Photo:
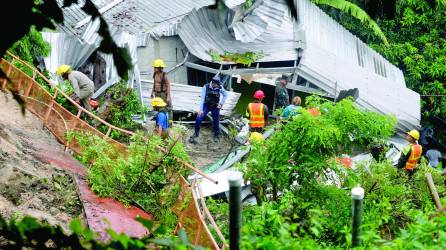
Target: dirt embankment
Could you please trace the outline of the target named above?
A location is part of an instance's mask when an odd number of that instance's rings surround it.
[[[37,156],[40,149],[52,149],[48,152],[63,152],[63,148],[49,132],[43,128],[42,122],[27,110],[25,117],[22,115],[16,102],[9,96],[0,94],[0,213],[3,217],[10,218],[17,215],[30,215],[55,225],[60,225],[66,229],[70,220],[81,215],[81,205],[76,190],[76,186],[70,175],[53,165],[42,162]]]

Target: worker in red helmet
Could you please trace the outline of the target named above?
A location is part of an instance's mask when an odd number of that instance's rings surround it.
[[[264,92],[261,90],[257,90],[254,94],[254,102],[249,103],[246,112],[246,116],[250,119],[249,123],[251,132],[258,132],[262,133],[265,126],[269,125],[268,124],[267,117],[268,119],[268,108],[264,103],[263,105],[262,101],[265,96]]]

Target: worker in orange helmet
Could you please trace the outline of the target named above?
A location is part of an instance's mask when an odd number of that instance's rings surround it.
[[[420,136],[419,132],[416,130],[410,130],[406,135],[406,140],[410,143],[402,149],[400,158],[397,166],[400,168],[404,168],[408,173],[413,174],[413,173],[422,154],[422,146],[418,144],[418,139],[419,141]]]
[[[249,123],[251,132],[258,132],[262,133],[264,128],[264,127],[268,125],[268,108],[264,103],[263,105],[262,101],[265,96],[264,92],[261,90],[257,90],[254,94],[254,102],[249,103],[246,112],[246,116],[250,119]]]

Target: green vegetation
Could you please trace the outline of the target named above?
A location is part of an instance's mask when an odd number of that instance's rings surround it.
[[[218,52],[210,49],[209,53],[212,57],[212,61],[217,62],[233,62],[239,64],[246,65],[244,66],[249,66],[254,62],[264,57],[263,53],[248,52],[242,53],[236,53],[225,51],[223,55]]]
[[[306,99],[307,106],[312,107],[316,106],[321,110],[323,115],[315,117],[306,112],[294,119],[285,126],[279,128],[281,131],[273,135],[267,144],[255,146],[248,161],[241,166],[254,188],[259,203],[266,200],[266,189],[272,189],[272,200],[276,200],[279,192],[287,190],[294,181],[306,187],[317,185],[317,181],[314,176],[323,175],[328,166],[335,169],[337,164],[333,159],[344,153],[348,153],[355,149],[366,149],[371,142],[379,139],[383,140],[389,138],[393,133],[393,128],[396,123],[396,118],[389,116],[383,116],[372,112],[359,110],[351,100],[344,100],[336,104],[314,96]]]
[[[142,105],[134,89],[129,88],[126,81],[121,80],[121,81],[117,83],[107,90],[104,96],[100,101],[101,107],[98,111],[98,116],[113,125],[120,128],[133,131],[141,129],[141,126],[133,120],[133,116],[139,114],[143,114],[146,112],[147,108]],[[124,139],[120,132],[113,130],[109,137],[122,141]],[[101,132],[106,133],[108,128],[106,125],[98,127]]]
[[[320,5],[326,5],[338,10],[351,18],[354,18],[360,21],[362,28],[367,27],[370,33],[372,33],[381,40],[384,46],[386,46],[389,44],[385,34],[381,29],[379,25],[360,7],[352,2],[354,1],[338,0],[310,0],[313,2]]]
[[[48,56],[51,50],[50,44],[44,40],[42,34],[33,27],[31,27],[29,33],[27,34],[18,41],[14,43],[12,47],[9,50],[21,59],[31,64],[36,66],[38,65],[37,58],[41,58]]]
[[[71,233],[64,232],[61,227],[57,227],[42,223],[31,217],[25,217],[18,219],[14,219],[7,221],[0,216],[0,248],[11,249],[65,249],[76,250],[83,249],[87,250],[100,249],[131,249],[135,250],[140,249],[175,249],[182,250],[191,249],[195,250],[204,249],[192,245],[188,240],[185,232],[181,229],[178,236],[173,236],[166,234],[166,228],[163,226],[155,226],[153,222],[138,218],[137,219],[151,234],[141,239],[132,238],[124,234],[120,234],[110,229],[106,230],[110,239],[107,243],[96,240],[96,234],[82,225],[81,220],[77,219],[73,220],[70,224]]]
[[[410,1],[398,0],[394,2],[395,13],[378,12],[376,16],[379,25],[383,30],[389,41],[389,46],[380,45],[378,40],[348,15],[332,12],[328,12],[345,27],[357,35],[363,40],[368,43],[392,63],[398,67],[403,71],[407,86],[422,95],[428,95],[421,98],[422,110],[422,118],[424,123],[433,125],[442,130],[443,125],[437,123],[437,118],[446,121],[446,69],[446,52],[445,47],[446,35],[445,31],[446,19],[444,18],[446,14],[446,6],[444,1],[434,1],[412,0]],[[360,0],[352,1],[362,6],[367,6],[366,1]]]
[[[78,158],[84,165],[88,167],[87,181],[90,185],[92,190],[101,197],[110,197],[122,202],[126,205],[136,205],[153,215],[165,225],[171,229],[175,226],[176,218],[171,212],[171,208],[177,199],[179,190],[178,179],[179,175],[186,175],[188,172],[176,158],[188,160],[188,156],[182,143],[171,139],[164,141],[159,137],[155,135],[150,136],[147,143],[140,133],[133,137],[125,156],[121,154],[105,140],[97,136],[88,134],[70,133],[68,136],[69,140],[75,139],[84,150],[82,154]],[[165,147],[169,150],[167,154],[162,153],[158,148],[159,145]]]
[[[432,172],[440,197],[446,196],[446,188],[442,183],[443,179],[438,172],[423,164],[411,178],[402,170],[396,168],[386,161],[359,164],[356,171],[345,167],[334,159],[344,153],[348,153],[359,149],[366,150],[370,143],[388,138],[392,135],[396,118],[359,110],[350,99],[335,104],[318,98],[313,97],[306,100],[309,107],[318,107],[323,115],[315,117],[306,112],[296,117],[286,125],[279,126],[279,130],[264,144],[254,145],[248,160],[238,166],[245,173],[245,177],[249,182],[260,205],[248,205],[244,207],[243,216],[242,240],[244,249],[343,249],[351,247],[351,206],[350,189],[359,185],[365,189],[364,209],[361,239],[363,248],[381,248],[396,249],[422,247],[442,250],[446,244],[446,235],[442,229],[446,224],[446,217],[442,214],[437,214],[424,178],[425,172]],[[210,201],[208,205],[220,225],[227,228],[227,204]],[[221,230],[227,234],[228,230]]]

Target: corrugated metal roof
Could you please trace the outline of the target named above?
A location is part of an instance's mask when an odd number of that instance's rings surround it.
[[[270,30],[278,29],[282,25],[284,18],[288,11],[287,6],[276,1],[272,0],[263,0],[259,7],[255,8],[252,13],[241,20],[235,20],[233,26],[234,34],[236,39],[246,43],[248,42],[252,42],[262,35],[265,31]],[[247,10],[243,8],[239,8],[236,10],[242,14]],[[291,23],[291,19],[287,21]]]
[[[222,54],[226,51],[243,53],[249,51],[263,53],[265,56],[258,61],[272,61],[295,60],[297,57],[293,33],[293,26],[290,17],[286,16],[280,27],[277,28],[269,25],[262,35],[252,42],[246,43],[236,40],[228,30],[224,20],[220,15],[225,15],[216,10],[205,8],[193,11],[181,21],[178,33],[180,37],[186,45],[191,53],[203,60],[208,61],[213,61],[208,51],[213,50]]]
[[[308,0],[296,0],[298,13],[298,22],[294,23],[288,11],[284,13],[279,28],[269,25],[254,41],[245,43],[236,39],[228,30],[224,20],[217,11],[206,8],[191,12],[181,23],[178,32],[181,38],[191,53],[205,61],[213,61],[208,50],[215,50],[222,54],[226,50],[233,52],[245,52],[249,51],[265,53],[265,57],[258,61],[279,61],[296,60],[298,55],[296,50],[300,45],[304,52],[298,68],[297,73],[333,96],[342,89],[359,88],[359,94],[358,103],[364,108],[388,114],[395,114],[399,120],[399,128],[406,129],[419,126],[420,116],[420,98],[418,94],[406,88],[402,72],[336,22],[315,5]],[[277,15],[272,15],[267,10],[259,24],[277,22]],[[287,8],[286,2],[282,0],[266,0],[261,5],[274,3],[275,8]],[[245,36],[251,38],[257,34],[251,30],[241,29],[237,30],[239,38]],[[251,15],[260,16],[254,10]]]
[[[104,12],[103,16],[109,25],[129,32],[135,34],[150,32],[153,28],[159,24],[184,15],[188,13],[193,9],[214,4],[216,0],[186,0],[176,1],[154,0],[123,0]],[[65,32],[78,35],[82,33],[85,28],[85,25],[79,28],[75,27],[88,16],[80,9],[86,1],[81,0],[79,4],[64,9],[64,25],[58,27]],[[93,3],[100,9],[110,3],[110,1],[102,0],[93,0]],[[59,5],[62,6],[63,0],[58,0]]]
[[[389,114],[395,114],[399,120],[399,127],[405,130],[419,126],[420,118],[420,98],[418,93],[406,88],[402,71],[393,65],[340,25],[315,5],[307,0],[297,0],[299,27],[305,31],[306,45],[299,67],[299,73],[329,93],[333,94],[337,85],[337,91],[344,89],[359,88],[359,98],[357,102],[364,107],[379,112]]]
[[[202,87],[171,83],[171,90],[173,110],[186,111],[191,112],[195,112],[199,107],[200,102],[201,98],[201,93]],[[221,115],[227,116],[231,115],[241,95],[240,93],[232,92],[227,90],[228,96],[226,102],[221,111]],[[142,80],[142,90],[143,102],[145,106],[150,106],[151,100],[150,94],[152,91],[153,84],[153,80]]]
[[[246,0],[224,0],[225,5],[229,8],[231,9],[236,7],[246,2],[244,1]]]

